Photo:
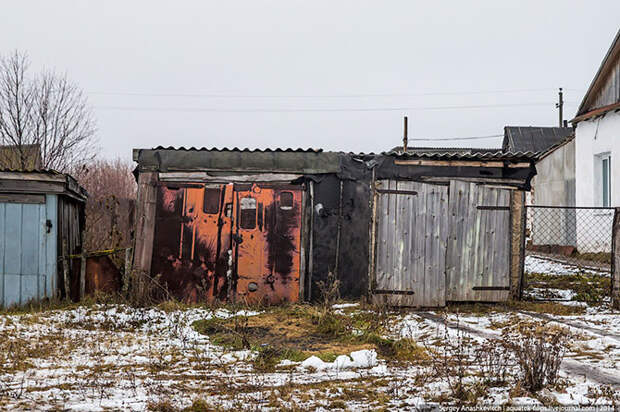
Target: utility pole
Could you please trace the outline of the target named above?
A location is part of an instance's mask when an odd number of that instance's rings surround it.
[[[563,97],[563,93],[562,88],[559,88],[558,104],[557,102],[555,107],[559,109],[559,127],[563,127],[563,103],[564,105]]]
[[[407,116],[404,116],[404,125],[403,144],[403,153],[407,153],[408,143],[408,120]]]

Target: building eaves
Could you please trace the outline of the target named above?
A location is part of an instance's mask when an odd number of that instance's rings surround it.
[[[610,61],[611,57],[617,53],[620,53],[620,29],[619,29],[611,45],[601,63],[581,102],[577,112],[577,116],[570,122],[574,123],[585,119],[578,119],[583,115],[590,113],[598,108],[591,110],[587,113],[585,113],[587,103],[591,95],[599,85],[599,83],[604,73],[612,62]]]
[[[88,193],[79,183],[75,178],[68,174],[51,169],[15,169],[5,168],[0,170],[0,180],[17,181],[23,181],[25,185],[30,184],[27,182],[45,182],[56,185],[62,184],[66,190],[65,194],[69,195],[80,201],[85,201],[88,197]]]
[[[616,110],[620,110],[620,102],[615,103],[595,109],[578,116],[569,121],[573,124],[599,116],[603,115],[609,112]]]

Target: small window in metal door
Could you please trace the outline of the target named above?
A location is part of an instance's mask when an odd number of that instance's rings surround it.
[[[257,203],[256,199],[249,197],[245,197],[240,199],[240,220],[239,224],[242,229],[254,229],[256,226],[256,219]]]
[[[204,213],[209,214],[217,214],[219,211],[220,196],[221,192],[219,188],[205,188],[204,191],[203,209]]]
[[[280,209],[285,210],[292,210],[293,208],[293,202],[294,198],[292,192],[281,192],[280,195]]]

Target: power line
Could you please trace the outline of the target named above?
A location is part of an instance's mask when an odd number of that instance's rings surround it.
[[[139,92],[124,92],[120,91],[104,92],[90,92],[87,94],[96,95],[114,95],[144,97],[176,97],[199,98],[353,98],[376,97],[404,97],[427,96],[458,95],[508,94],[517,93],[551,91],[557,90],[552,88],[543,88],[539,89],[515,89],[471,91],[449,92],[444,92],[440,91],[434,92],[404,93],[350,94],[314,95],[289,95],[285,94],[279,95],[255,95],[233,94],[207,93],[161,93]],[[580,90],[578,89],[565,89],[568,90]]]
[[[493,138],[503,137],[505,135],[501,134],[496,134],[498,135],[475,136],[462,137],[446,138],[408,138],[409,141],[448,141],[473,140]]]
[[[443,106],[392,107],[349,108],[281,108],[277,109],[255,108],[228,109],[218,108],[167,107],[120,106],[94,106],[100,110],[134,111],[171,112],[210,112],[233,113],[273,113],[296,112],[363,112],[386,111],[425,111],[444,110],[467,109],[501,108],[512,107],[535,106],[553,106],[554,103],[544,102],[536,103],[517,103],[495,104],[467,105]],[[573,102],[564,102],[571,104]]]

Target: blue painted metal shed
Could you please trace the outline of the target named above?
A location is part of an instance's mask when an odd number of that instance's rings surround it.
[[[0,170],[0,306],[7,307],[24,304],[41,299],[66,296],[62,273],[62,256],[81,253],[84,222],[84,209],[87,193],[71,176],[50,170],[16,171],[10,170]]]

